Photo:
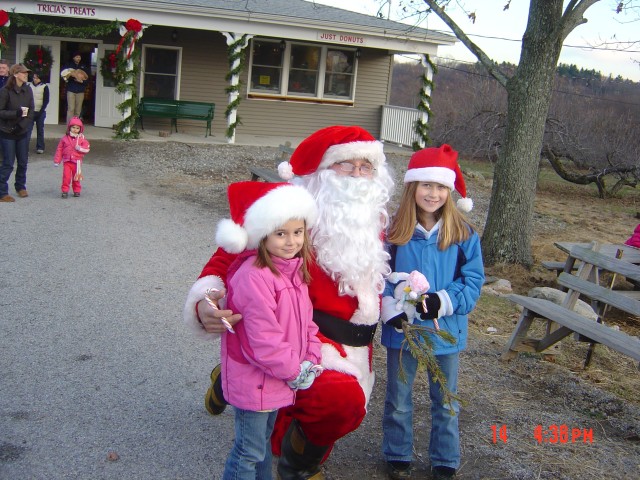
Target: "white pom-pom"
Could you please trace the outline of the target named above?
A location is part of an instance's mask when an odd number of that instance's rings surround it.
[[[216,244],[221,247],[229,253],[239,253],[245,250],[248,242],[248,235],[245,229],[241,226],[237,224],[230,219],[224,219],[219,222],[216,232],[215,239]]]
[[[473,208],[473,202],[470,198],[466,197],[468,198],[462,198],[458,199],[457,204],[457,208],[463,212],[467,213],[471,211]]]
[[[294,177],[291,164],[286,161],[284,161],[279,164],[277,168],[279,176],[283,179],[289,181],[287,180],[291,180]]]

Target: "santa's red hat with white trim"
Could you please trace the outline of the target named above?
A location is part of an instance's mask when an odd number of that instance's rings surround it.
[[[294,175],[301,176],[312,174],[319,170],[326,169],[335,163],[348,160],[367,159],[376,169],[386,161],[383,151],[383,145],[364,129],[358,126],[330,126],[317,131],[301,142],[292,155],[289,162],[283,162],[277,167],[280,177],[289,181]]]
[[[216,232],[215,240],[217,245],[230,253],[239,253],[247,249],[256,249],[262,239],[292,219],[301,219],[306,221],[307,228],[311,227],[316,220],[317,212],[315,201],[311,195],[305,188],[285,183],[272,183],[252,181],[231,183],[228,188],[228,194],[231,219],[224,219],[219,222]]]
[[[464,212],[470,212],[473,207],[473,203],[471,199],[467,198],[465,182],[459,165],[457,161],[458,157],[458,153],[449,144],[444,144],[439,147],[432,147],[423,149],[414,153],[410,159],[407,171],[404,178],[404,183],[415,182],[435,182],[446,186],[452,190],[456,189],[462,198],[458,199],[457,204],[458,208]]]

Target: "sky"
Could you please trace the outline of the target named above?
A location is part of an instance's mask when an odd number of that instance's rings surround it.
[[[585,17],[589,22],[578,27],[566,38],[559,63],[574,64],[580,68],[597,70],[604,75],[620,76],[638,82],[640,78],[640,10],[616,14],[614,10],[618,0],[601,0],[587,10]],[[447,12],[481,49],[497,62],[505,61],[517,64],[519,60],[521,40],[526,27],[529,0],[511,0],[509,10],[502,10],[508,0],[460,0],[467,10],[476,14],[476,22],[472,23],[462,9],[453,2]],[[383,2],[379,0],[315,0],[316,3],[332,6],[375,16]],[[438,47],[438,57],[448,58],[465,62],[475,62],[476,58],[459,41],[454,47]],[[449,29],[434,13],[417,25],[423,28],[451,33]],[[399,7],[400,0],[391,0],[390,20],[416,24],[416,18],[404,19]],[[385,17],[390,12],[387,5],[380,9]]]

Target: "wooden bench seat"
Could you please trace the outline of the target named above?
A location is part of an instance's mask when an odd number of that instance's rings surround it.
[[[257,166],[250,166],[249,170],[251,174],[251,180],[256,181],[262,179],[267,182],[282,182],[284,181],[279,175],[277,168],[280,163],[289,159],[294,150],[289,141],[284,142],[286,143],[279,145],[275,160],[275,169],[271,169]]]
[[[517,295],[509,295],[508,299],[524,307],[523,313],[518,326],[514,331],[509,342],[510,348],[502,354],[502,360],[508,360],[516,356],[519,351],[540,352],[545,350],[572,333],[576,332],[591,340],[602,344],[640,361],[640,340],[623,332],[615,330],[595,321],[589,320],[577,313],[547,300]],[[532,321],[537,317],[552,320],[561,326],[540,339],[525,338]]]
[[[215,110],[215,104],[209,103],[160,98],[142,97],[138,105],[138,115],[142,129],[144,130],[143,119],[146,117],[153,117],[166,118],[170,119],[172,129],[178,132],[177,119],[183,119],[206,121],[206,126],[205,137],[211,134],[211,126]]]
[[[558,283],[572,290],[578,291],[583,294],[596,301],[604,303],[635,316],[640,316],[640,302],[632,297],[621,292],[609,289],[598,285],[594,283],[563,272],[558,278]]]
[[[283,180],[279,175],[276,170],[260,167],[254,166],[250,166],[249,168],[251,175],[251,180],[256,181],[262,179],[268,182],[282,182]]]
[[[559,275],[565,268],[566,262],[558,261],[542,261],[541,263],[542,267],[548,270],[557,272],[556,273],[556,275]],[[577,267],[573,265],[571,270],[575,270]]]

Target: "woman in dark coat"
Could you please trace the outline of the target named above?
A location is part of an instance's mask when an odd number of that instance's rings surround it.
[[[28,160],[29,134],[34,114],[34,101],[32,91],[27,82],[30,70],[21,64],[14,64],[9,71],[9,78],[4,88],[0,89],[0,144],[3,156],[3,160],[0,169],[0,202],[12,202],[16,200],[8,192],[8,183],[16,158],[17,164],[14,186],[19,197],[27,197],[28,193],[26,189],[26,176]]]

